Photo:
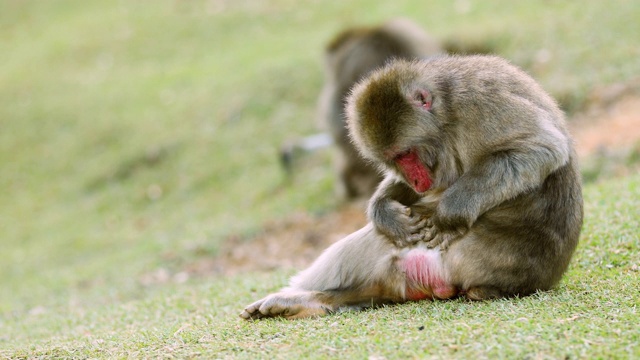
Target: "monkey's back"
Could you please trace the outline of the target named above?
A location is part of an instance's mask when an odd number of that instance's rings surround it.
[[[452,281],[462,288],[469,288],[479,284],[490,284],[501,290],[505,294],[515,294],[526,295],[537,290],[547,290],[555,285],[566,270],[578,242],[583,216],[583,205],[579,182],[579,175],[574,160],[551,174],[540,188],[506,202],[488,211],[479,218],[465,237],[453,244],[445,255],[446,260],[458,263],[453,266]]]
[[[449,83],[447,99],[452,112],[451,118],[469,120],[459,125],[467,130],[458,146],[464,148],[472,162],[492,152],[519,150],[518,146],[552,138],[553,142],[565,142],[569,160],[548,175],[539,186],[497,205],[480,216],[463,239],[452,245],[447,256],[452,261],[461,261],[452,276],[462,283],[462,288],[472,287],[476,284],[491,284],[506,294],[527,294],[539,289],[549,289],[558,282],[565,271],[578,242],[583,216],[583,205],[580,175],[575,155],[562,113],[553,99],[527,74],[500,58],[479,56],[470,61],[460,61],[456,58],[444,58],[424,62],[429,68],[428,74],[435,74],[431,81]],[[485,135],[481,139],[471,138],[480,133]],[[464,80],[465,87],[455,85]],[[491,122],[474,120],[490,118]]]
[[[551,288],[562,276],[576,247],[582,222],[581,183],[571,139],[567,131],[563,113],[554,101],[533,78],[506,60],[493,56],[440,56],[418,61],[395,61],[377,71],[354,87],[348,103],[349,127],[353,139],[364,156],[386,167],[390,179],[398,178],[405,185],[389,180],[387,188],[379,188],[370,210],[382,232],[394,238],[406,238],[391,205],[393,200],[409,206],[426,197],[397,159],[405,153],[416,154],[415,166],[427,168],[433,182],[430,191],[442,194],[433,214],[429,216],[433,225],[424,241],[430,246],[442,246],[444,261],[453,285],[464,291],[473,291],[471,298],[479,299],[527,293]]]
[[[452,148],[441,151],[457,158],[452,163],[460,164],[459,173],[451,178],[459,177],[484,158],[500,152],[519,151],[532,144],[548,142],[559,145],[543,151],[567,151],[568,161],[548,175],[540,185],[499,204],[485,212],[474,222],[467,235],[452,244],[444,257],[453,264],[452,280],[465,290],[481,284],[495,287],[502,294],[528,294],[537,290],[549,289],[557,283],[566,269],[578,242],[583,216],[583,205],[580,175],[575,154],[562,112],[553,98],[548,95],[536,81],[523,71],[497,56],[475,56],[444,56],[420,61],[423,71],[409,76],[417,76],[423,83],[438,84],[430,88],[440,100],[446,112],[441,127],[446,128],[453,140],[444,143]],[[496,171],[514,171],[497,167]],[[479,188],[475,191],[489,191],[493,190]],[[558,154],[558,159],[566,155]]]

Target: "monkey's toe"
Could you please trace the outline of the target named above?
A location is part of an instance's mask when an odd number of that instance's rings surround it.
[[[264,317],[265,316],[258,311],[257,311],[249,309],[245,309],[239,316],[244,319],[247,320],[256,320],[260,319]]]
[[[252,319],[257,319],[269,317],[281,317],[289,319],[295,319],[319,316],[327,315],[332,308],[326,304],[309,299],[303,294],[294,294],[278,293],[269,296],[263,300],[254,304],[245,311],[248,315]],[[240,316],[246,319],[247,315],[243,312]]]
[[[454,286],[446,284],[439,286],[433,288],[432,291],[435,298],[444,300],[445,299],[449,299],[455,296],[459,293],[458,289]]]
[[[262,299],[260,300],[255,302],[247,306],[239,316],[244,319],[247,320],[253,320],[260,319],[268,315],[260,311],[261,306],[262,306],[266,299]]]
[[[246,309],[238,316],[246,320],[251,320],[258,319],[259,317],[257,313],[251,312]]]
[[[477,286],[471,288],[466,291],[466,296],[468,299],[477,301],[484,300],[498,299],[504,297],[504,294],[498,288],[490,286]]]
[[[433,248],[437,246],[440,242],[439,235],[438,231],[433,227],[432,227],[424,229],[424,230],[421,234],[423,238],[421,239],[426,242],[428,248]]]

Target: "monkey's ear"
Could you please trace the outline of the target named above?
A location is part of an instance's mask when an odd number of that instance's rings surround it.
[[[414,91],[412,101],[416,105],[427,111],[431,111],[433,100],[431,92],[426,89],[418,89]]]

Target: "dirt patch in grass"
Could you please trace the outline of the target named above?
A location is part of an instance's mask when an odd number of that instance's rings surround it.
[[[205,258],[190,264],[186,269],[187,273],[196,274],[216,273],[226,275],[250,271],[267,271],[277,269],[302,269],[308,265],[318,256],[320,252],[334,242],[355,231],[366,224],[365,207],[364,203],[346,204],[333,212],[315,216],[304,212],[297,213],[285,219],[275,220],[265,225],[259,233],[247,238],[232,236],[226,239],[216,258]]]
[[[213,258],[203,258],[188,265],[184,270],[189,274],[195,275],[216,274],[229,274],[252,271],[268,271],[276,269],[302,269],[309,265],[322,251],[332,243],[366,224],[365,207],[364,202],[355,204],[347,204],[331,213],[315,216],[305,213],[298,213],[288,218],[274,221],[265,225],[262,231],[249,238],[234,236],[227,239],[217,257]],[[633,82],[615,85],[594,91],[590,97],[590,105],[583,111],[569,118],[570,129],[575,139],[578,154],[582,160],[604,152],[616,152],[636,146],[640,140],[640,79]]]
[[[569,123],[571,132],[576,142],[576,149],[580,158],[585,160],[594,155],[610,152],[623,151],[637,145],[640,140],[640,78],[621,84],[616,84],[598,89],[592,92],[588,99],[588,107],[571,118]]]

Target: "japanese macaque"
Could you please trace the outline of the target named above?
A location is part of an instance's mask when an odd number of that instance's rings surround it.
[[[335,160],[337,178],[337,191],[340,197],[348,200],[360,197],[371,197],[382,177],[375,167],[362,158],[348,137],[344,113],[345,100],[352,86],[372,71],[383,66],[393,58],[412,59],[422,58],[441,53],[441,49],[438,43],[424,32],[419,26],[406,19],[395,19],[377,27],[347,29],[336,36],[328,45],[325,52],[325,84],[320,97],[318,107],[318,115],[338,149]],[[281,152],[281,160],[286,170],[291,170],[296,154],[316,149],[320,146],[326,146],[331,142],[321,135],[315,135],[285,145]]]
[[[395,61],[359,83],[349,96],[347,110],[350,135],[362,155],[382,168],[387,175],[368,204],[369,225],[330,246],[309,268],[292,279],[290,286],[248,306],[240,316],[247,319],[278,316],[293,318],[319,315],[377,304],[426,299],[444,299],[461,296],[476,300],[525,295],[553,287],[565,272],[578,241],[583,217],[581,184],[572,142],[567,132],[563,115],[556,104],[531,77],[501,58],[490,56],[443,56],[419,61]]]

